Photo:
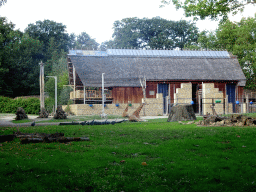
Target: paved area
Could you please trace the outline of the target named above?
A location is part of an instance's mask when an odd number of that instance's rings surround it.
[[[13,114],[7,114],[9,115],[4,115],[0,116],[0,127],[18,127],[31,126],[31,123],[33,122],[23,123],[12,123],[11,121],[15,119],[15,115]],[[56,125],[59,125],[59,122],[55,123],[57,122],[50,123],[48,122],[42,123],[44,122],[37,123],[37,121],[48,120],[53,117],[45,118],[46,119],[39,118],[41,119],[37,118],[39,116],[33,115],[28,115],[28,119],[35,121],[37,127],[38,126]],[[148,119],[155,119],[164,118],[168,118],[168,116],[141,116],[141,119],[147,120]],[[114,118],[113,120],[115,120]]]

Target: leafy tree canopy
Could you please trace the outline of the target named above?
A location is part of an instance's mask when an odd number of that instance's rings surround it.
[[[0,7],[8,1],[6,0],[0,0]]]
[[[224,20],[225,20],[229,17],[226,16],[230,13],[234,15],[238,13],[239,11],[243,11],[245,6],[249,4],[252,5],[256,4],[256,0],[238,0],[240,1],[234,0],[162,0],[162,5],[160,6],[163,6],[172,2],[176,7],[178,9],[183,8],[185,12],[185,16],[188,17],[193,16],[195,20],[209,18],[213,20],[216,20],[220,18]]]
[[[219,24],[219,26],[215,33],[209,32],[204,31],[200,33],[197,44],[190,45],[184,47],[192,49],[224,49],[228,51],[237,56],[239,62],[247,79],[246,88],[251,89],[256,89],[256,16],[253,18],[244,18],[239,22],[232,22],[228,20],[226,22]]]
[[[126,18],[119,21],[114,21],[114,32],[112,36],[114,38],[112,41],[104,42],[100,47],[105,49],[110,47],[121,48],[142,48],[144,47],[154,49],[158,48],[161,49],[172,49],[178,47],[182,49],[186,43],[196,42],[198,35],[198,30],[194,23],[192,23],[185,21],[171,21],[167,20],[157,17],[150,19],[146,18],[140,19],[136,17],[131,18]]]
[[[1,62],[0,71],[0,94],[13,97],[18,96],[31,94],[32,95],[38,93],[39,89],[39,86],[35,79],[38,79],[39,74],[37,65],[34,65],[39,63],[40,58],[38,58],[42,51],[42,45],[39,41],[32,38],[26,34],[24,34],[18,30],[14,30],[14,24],[7,22],[6,18],[0,18],[0,64]]]
[[[50,46],[52,40],[54,39],[56,48],[59,54],[62,49],[66,52],[67,52],[71,42],[71,38],[67,32],[66,34],[66,26],[61,23],[58,23],[53,21],[47,20],[43,20],[45,21],[38,21],[34,24],[29,24],[27,28],[25,29],[25,33],[30,34],[28,35],[34,39],[38,39],[38,40],[43,43],[43,58],[42,58],[44,62],[51,58],[50,51],[48,50]]]
[[[85,49],[94,50],[98,49],[99,44],[94,40],[96,39],[92,39],[86,32],[82,32],[79,36],[78,34],[76,41],[75,46],[79,48]]]

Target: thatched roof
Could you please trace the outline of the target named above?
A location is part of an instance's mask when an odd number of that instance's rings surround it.
[[[216,52],[204,51],[186,51],[152,50],[135,50],[131,51],[119,50],[107,50],[106,52],[92,51],[89,54],[85,51],[79,53],[73,51],[68,55],[76,70],[84,86],[101,87],[101,82],[102,73],[105,73],[105,87],[124,86],[140,86],[139,78],[146,76],[147,81],[168,80],[198,80],[202,81],[213,80],[222,81],[220,80],[240,81],[240,85],[244,86],[246,79],[236,58],[231,56],[225,51]]]

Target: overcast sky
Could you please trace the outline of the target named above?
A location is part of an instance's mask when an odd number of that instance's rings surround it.
[[[71,0],[7,0],[7,3],[0,7],[0,16],[5,17],[10,21],[16,25],[16,29],[20,29],[22,31],[31,23],[35,23],[36,21],[48,19],[66,25],[67,33],[74,33],[77,35],[83,32],[87,33],[99,43],[101,43],[112,38],[113,29],[112,29],[114,21],[130,17],[136,17],[141,18],[145,17],[150,18],[158,16],[165,19],[178,21],[182,19],[189,20],[193,20],[190,18],[185,18],[183,14],[183,10],[176,11],[175,7],[173,5],[169,5],[163,8],[159,8],[161,0]],[[206,20],[208,21],[198,21],[196,24],[200,31],[205,30],[215,30],[219,22]],[[234,17],[230,16],[230,19],[234,21],[239,21],[243,17],[251,16],[252,18],[256,12],[256,7],[250,6],[243,13]]]

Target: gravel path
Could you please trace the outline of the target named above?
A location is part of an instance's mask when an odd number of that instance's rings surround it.
[[[22,127],[31,126],[31,123],[33,122],[23,123],[12,123],[11,121],[15,119],[15,115],[11,114],[10,115],[6,115],[0,116],[0,127]],[[37,127],[38,126],[42,126],[55,125],[59,125],[59,122],[54,122],[52,123],[48,122],[42,123],[44,122],[37,123],[37,121],[48,120],[49,120],[49,118],[47,119],[37,118],[37,116],[33,115],[28,115],[28,119],[35,121]],[[147,120],[148,119],[154,119],[165,118],[169,118],[166,116],[147,116],[143,117],[142,115],[141,119]],[[113,120],[115,120],[114,118]]]

